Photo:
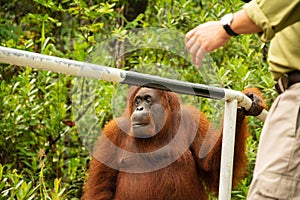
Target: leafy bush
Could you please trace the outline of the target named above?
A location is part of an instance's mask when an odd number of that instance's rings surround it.
[[[39,197],[43,199],[51,199],[55,200],[64,199],[63,196],[65,188],[61,188],[61,179],[54,179],[53,186],[50,188],[47,187],[43,176],[43,172],[44,166],[41,166],[41,170],[39,174],[39,180],[35,182],[36,181],[26,181],[22,174],[18,174],[16,170],[12,170],[6,169],[7,167],[0,165],[0,183],[1,197],[9,200],[12,199],[24,199],[28,200],[35,199],[39,193]],[[42,163],[41,161],[41,165],[43,165]]]

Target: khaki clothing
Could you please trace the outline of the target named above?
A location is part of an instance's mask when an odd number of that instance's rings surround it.
[[[298,83],[293,85],[283,93],[277,97],[270,110],[266,120],[262,132],[259,145],[256,163],[252,182],[247,199],[252,200],[272,199],[287,200],[300,200],[300,125],[299,121],[300,117],[300,83]]]
[[[296,22],[300,21],[300,0],[290,0],[286,1],[278,0],[253,0],[245,5],[244,8],[247,14],[255,24],[259,26],[263,30],[260,36],[262,41],[268,41],[272,39],[275,35],[277,33]]]
[[[279,96],[277,98],[270,109],[261,134],[253,178],[248,194],[247,200],[263,200],[267,199],[280,200],[300,200],[300,130],[299,125],[300,113],[300,83],[295,83]],[[274,80],[278,80],[283,74],[300,69],[300,0],[293,0],[289,1],[279,0],[253,0],[244,6],[245,11],[252,21],[262,29],[262,33],[259,34],[261,39],[265,41],[271,40],[268,54],[269,68]]]
[[[289,26],[278,33],[276,35],[272,40],[270,44],[268,55],[269,69],[274,79],[277,80],[284,74],[282,73],[287,73],[294,70],[300,70],[300,22],[298,22],[290,26]]]
[[[300,23],[300,0],[285,1],[281,0],[254,0],[244,6],[246,12],[253,22],[259,26],[262,30],[260,37],[263,41],[267,41],[271,40],[268,57],[270,71],[274,79],[277,80],[285,73],[295,70],[300,70]]]

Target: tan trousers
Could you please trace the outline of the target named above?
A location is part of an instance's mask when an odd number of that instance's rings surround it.
[[[300,104],[300,83],[293,85],[283,93],[277,97],[270,110],[262,131],[261,135],[253,178],[247,198],[249,200],[263,200],[267,199],[290,200],[300,200],[300,133],[299,122],[300,116],[299,112]]]

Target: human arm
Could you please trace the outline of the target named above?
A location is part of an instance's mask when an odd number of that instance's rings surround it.
[[[231,37],[225,30],[220,22],[221,21],[212,21],[200,25],[190,31],[186,35],[186,47],[190,54],[194,63],[199,67],[201,66],[201,61],[204,56],[206,52],[210,52],[223,46],[229,41]],[[252,33],[256,33],[262,31],[248,16],[245,10],[243,9],[233,14],[233,20],[231,26],[232,30],[238,34]]]
[[[288,26],[296,22],[300,21],[300,0],[287,1],[277,0],[269,1],[271,0],[253,0],[243,7],[243,8],[251,20],[260,27],[262,31],[260,37],[264,41],[270,40],[274,37],[277,32],[279,32]]]
[[[261,33],[261,39],[265,41],[272,39],[276,33],[293,23],[300,20],[300,13],[299,0],[291,2],[289,1],[279,1],[281,0],[272,1],[272,6],[268,0],[254,1],[254,0],[247,4],[238,12],[234,13],[233,20],[230,26],[233,31],[239,34]],[[215,21],[209,22],[200,25],[188,32],[186,36],[186,47],[190,54],[194,63],[199,67],[201,66],[201,61],[206,52],[210,52],[223,46],[229,41],[231,37],[226,32],[219,21]]]

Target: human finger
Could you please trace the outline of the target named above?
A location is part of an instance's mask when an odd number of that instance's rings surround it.
[[[188,51],[189,53],[191,49],[195,42],[194,39],[191,38],[187,40],[186,43],[186,48]]]
[[[195,59],[195,64],[197,68],[200,68],[202,64],[202,61],[206,53],[207,55],[207,53],[204,48],[199,47],[196,54]]]
[[[186,46],[186,49],[189,50],[190,50],[190,49],[192,46],[195,41],[196,43],[196,37],[195,32],[196,34],[196,28],[193,29],[186,34],[185,42]]]
[[[186,34],[186,41],[192,38],[194,35],[196,31],[196,28],[195,28],[191,30]]]
[[[206,52],[205,50],[204,52],[200,45],[196,42],[192,42],[190,49],[189,47],[189,52],[193,63],[195,64],[197,68],[201,66],[201,62],[202,58]]]

